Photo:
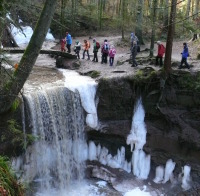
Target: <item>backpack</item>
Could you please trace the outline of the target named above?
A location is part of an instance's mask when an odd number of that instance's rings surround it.
[[[90,48],[90,42],[88,40],[88,48]]]
[[[107,51],[109,50],[109,48],[108,44],[104,44],[104,50]]]
[[[100,47],[100,46],[99,42],[96,42],[96,49],[99,49]]]

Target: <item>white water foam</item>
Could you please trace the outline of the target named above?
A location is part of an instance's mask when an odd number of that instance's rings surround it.
[[[29,125],[32,129],[32,132],[36,139],[33,145],[29,146],[26,151],[25,156],[20,158],[24,161],[15,160],[16,168],[23,170],[22,177],[26,182],[34,182],[36,185],[39,192],[48,191],[54,189],[63,190],[72,179],[83,179],[85,166],[84,162],[88,157],[88,148],[84,136],[84,115],[80,100],[78,93],[75,94],[66,88],[51,88],[44,91],[39,91],[25,96],[25,101],[27,105],[29,115],[27,116],[30,120]]]
[[[151,196],[151,194],[142,190],[138,189],[140,188],[136,188],[126,193],[125,194],[124,196]]]

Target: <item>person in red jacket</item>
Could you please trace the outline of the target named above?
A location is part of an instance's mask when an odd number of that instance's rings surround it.
[[[160,66],[164,65],[163,64],[163,60],[162,60],[165,53],[165,48],[163,44],[162,45],[160,41],[157,41],[158,49],[158,53],[156,57],[156,65],[158,65],[159,58],[160,60]]]
[[[66,51],[65,46],[66,42],[65,39],[62,39],[61,42],[61,51],[64,52]]]

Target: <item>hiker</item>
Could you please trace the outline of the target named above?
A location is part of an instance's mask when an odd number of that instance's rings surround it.
[[[136,60],[135,60],[137,53],[137,44],[138,40],[137,35],[136,37],[134,33],[131,33],[131,49],[130,47],[132,58],[132,66],[130,67],[134,67],[138,66],[138,64]]]
[[[105,38],[104,43],[101,48],[102,58],[101,64],[106,63],[107,63],[107,59],[109,51],[109,45],[107,39],[106,40]]]
[[[66,33],[66,46],[68,50],[68,51],[66,52],[71,53],[71,48],[72,40],[71,36],[67,31]]]
[[[160,66],[164,65],[163,64],[163,57],[165,53],[165,48],[163,44],[159,41],[157,41],[158,49],[158,53],[156,57],[156,65],[158,65],[158,61],[160,58]]]
[[[81,42],[80,44],[79,40],[76,40],[74,48],[74,51],[77,56],[78,59],[80,59],[80,54],[79,56],[81,48]]]
[[[66,41],[65,39],[61,39],[61,51],[64,52],[66,51],[65,47]]]
[[[85,57],[85,52],[87,52],[88,58],[87,60],[90,60],[89,51],[90,46],[90,42],[86,40],[84,40],[84,44],[83,47],[84,49],[83,54],[83,58],[82,59],[86,58]]]
[[[188,69],[190,69],[190,67],[188,63],[187,64],[187,59],[189,56],[189,52],[188,48],[187,43],[183,43],[183,52],[181,53],[182,55],[181,63],[179,67],[177,68],[181,69],[184,62],[185,64]]]
[[[95,62],[95,61],[98,62],[98,55],[97,57],[98,50],[100,47],[99,41],[98,43],[95,38],[94,40],[93,38],[93,49],[94,57],[92,61]]]
[[[116,53],[116,50],[112,44],[109,51],[109,60],[110,66],[112,66],[114,62],[114,58]]]

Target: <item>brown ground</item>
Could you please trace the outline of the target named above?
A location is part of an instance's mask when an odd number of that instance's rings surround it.
[[[92,39],[90,39],[91,46],[90,50],[91,60],[86,60],[80,59],[81,65],[79,70],[76,71],[83,73],[86,73],[95,70],[100,72],[100,77],[119,77],[127,75],[131,73],[136,73],[137,70],[149,66],[153,67],[156,71],[161,68],[159,66],[151,65],[148,63],[140,63],[138,67],[131,67],[131,64],[125,61],[130,58],[130,50],[128,42],[121,42],[121,37],[119,36],[111,37],[95,37],[98,42],[103,43],[104,39],[108,39],[109,44],[113,44],[115,46],[117,53],[115,59],[114,64],[111,68],[109,64],[101,64],[101,54],[99,50],[98,55],[99,61],[98,63],[90,61],[93,59],[92,46]],[[44,55],[39,55],[34,68],[30,76],[28,81],[26,82],[25,89],[31,90],[33,86],[39,89],[45,84],[50,84],[55,83],[55,85],[63,85],[59,81],[63,80],[62,75],[55,67],[55,59],[47,55],[43,54]],[[188,60],[189,64],[192,65],[190,70],[183,69],[190,72],[195,72],[200,69],[200,60],[196,60],[198,43],[196,42],[189,42],[189,48],[190,56]],[[183,48],[183,41],[174,41],[173,46],[172,61],[180,62],[181,58],[181,52]],[[55,42],[49,41],[43,44],[43,48],[48,49],[52,48],[60,50],[59,40]],[[22,54],[13,54],[9,56],[13,62],[19,62],[21,58]],[[141,52],[137,54],[137,58],[144,59],[141,57],[148,57],[149,52]],[[89,39],[85,37],[80,37],[76,39],[78,39],[82,44],[84,39]],[[147,45],[141,46],[141,50],[144,50],[145,48],[149,48],[149,44],[145,44]],[[157,46],[155,43],[155,49],[154,54],[156,57],[157,51]],[[122,65],[118,65],[118,61],[124,62]],[[74,54],[73,49],[72,45],[72,54]],[[173,69],[177,69],[177,66],[172,68]],[[83,51],[79,54],[82,56]],[[75,40],[72,41],[75,43]]]
[[[92,39],[90,39],[91,46],[90,50],[91,60],[80,60],[81,62],[81,66],[79,71],[82,73],[86,73],[90,71],[95,70],[99,71],[101,74],[101,76],[107,77],[120,76],[128,74],[146,66],[151,66],[155,69],[160,69],[160,67],[159,66],[149,65],[149,63],[145,63],[139,64],[139,66],[135,68],[130,66],[132,65],[127,62],[123,63],[122,65],[118,65],[117,61],[124,61],[129,59],[130,57],[130,47],[128,42],[121,42],[121,36],[116,36],[114,37],[95,37],[97,41],[101,44],[103,43],[104,39],[107,39],[110,45],[112,44],[115,46],[117,53],[115,57],[114,67],[110,67],[109,64],[101,64],[101,54],[99,50],[98,54],[99,62],[97,63],[91,61],[93,57],[92,46]],[[188,59],[188,61],[191,66],[190,72],[193,72],[200,69],[200,61],[196,60],[198,43],[196,42],[191,42],[191,40],[188,44],[190,55]],[[172,61],[180,62],[181,60],[181,53],[183,49],[183,41],[174,41],[173,46],[172,57]],[[147,57],[149,54],[149,52],[142,52],[138,53],[137,58],[142,57]],[[77,38],[82,44],[84,39],[89,39],[85,37],[79,37],[80,38]],[[145,48],[149,48],[149,44],[148,44],[141,46],[141,50],[144,50]],[[157,53],[157,46],[155,43],[155,48],[154,53],[155,57]],[[59,49],[61,49],[60,48],[59,44],[54,48]],[[83,50],[82,52],[81,50],[81,58],[82,56]],[[173,67],[173,69],[177,69],[177,67]],[[167,44],[163,42],[164,46],[165,45]],[[73,54],[73,49],[72,52]]]

